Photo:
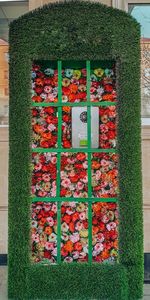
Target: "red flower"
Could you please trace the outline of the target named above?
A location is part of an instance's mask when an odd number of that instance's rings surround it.
[[[72,214],[72,222],[77,222],[75,221],[79,220],[79,213],[78,212],[74,212],[76,213]]]
[[[69,224],[71,220],[71,216],[66,214],[65,214],[62,219],[62,220],[68,224]]]
[[[77,153],[76,158],[78,159],[76,160],[85,161],[86,157],[85,153]]]
[[[79,242],[78,242],[74,244],[74,250],[79,251],[83,250],[82,249],[82,244]]]
[[[67,193],[67,190],[65,188],[61,188],[60,196],[63,197],[65,197]]]
[[[51,258],[51,254],[50,251],[45,250],[44,253],[44,258],[50,259]]]

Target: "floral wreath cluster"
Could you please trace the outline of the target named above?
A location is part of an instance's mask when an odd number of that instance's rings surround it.
[[[53,107],[36,107],[32,108],[32,148],[36,148],[39,147],[44,148],[48,148],[57,147],[57,139],[58,125],[57,108]]]
[[[62,153],[61,160],[61,189],[60,193],[61,197],[69,197],[80,198],[78,197],[87,198],[88,196],[88,184],[87,171],[88,165],[87,158],[87,154],[83,153],[71,153],[65,152],[67,153]]]
[[[32,153],[32,196],[37,197],[56,197],[56,182],[57,168],[56,164],[57,162],[57,158],[56,153]]]
[[[33,64],[32,69],[32,75],[31,73],[32,79],[32,101],[35,102],[39,103],[40,102],[57,102],[58,100],[58,73],[57,69],[47,68],[43,68],[43,67],[39,65]]]
[[[57,257],[57,205],[54,201],[54,203],[47,202],[35,202],[37,203],[32,203],[32,210],[31,231],[32,255],[32,261],[37,263],[40,262],[48,261],[50,263],[56,263]]]
[[[115,102],[116,100],[116,83],[115,68],[113,67],[112,69],[108,69],[108,68],[105,69],[99,68],[91,70],[91,78],[90,97],[92,102],[108,101]]]
[[[68,68],[62,70],[62,102],[82,102],[86,101],[86,96],[87,98],[86,91],[86,69],[68,69]]]
[[[99,108],[99,132],[100,130],[99,139],[99,147],[104,149],[115,148],[116,148],[116,139],[117,135],[116,128],[117,124],[116,121],[116,106],[111,106],[104,108],[105,107]]]
[[[118,252],[118,213],[117,204],[115,203],[108,203],[96,202],[92,204],[92,253],[93,261],[98,262],[108,261],[112,262],[117,260]]]
[[[71,262],[83,262],[88,260],[88,205],[87,203],[75,202],[63,202],[61,208],[61,253],[62,261],[70,263]]]
[[[93,153],[92,156],[92,193],[94,197],[102,198],[111,197],[116,197],[118,194],[118,155],[117,155],[113,153]]]

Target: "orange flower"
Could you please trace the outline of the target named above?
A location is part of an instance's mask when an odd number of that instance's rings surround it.
[[[115,240],[113,244],[114,248],[118,249],[118,240]]]
[[[106,259],[108,259],[110,255],[109,256],[109,251],[108,250],[104,250],[103,252],[102,250],[101,257],[101,258],[105,260]]]
[[[47,133],[42,133],[42,136],[43,138],[48,140],[51,139],[52,134],[49,132]]]
[[[70,84],[69,88],[70,88],[71,93],[75,93],[74,94],[77,92],[78,88],[79,87],[75,84]]]
[[[92,234],[95,235],[99,232],[99,227],[97,226],[93,226],[92,229]]]
[[[114,100],[114,96],[111,94],[106,94],[102,96],[102,100],[110,101]]]
[[[45,233],[48,235],[50,235],[52,232],[52,228],[49,226],[48,225],[45,229]]]
[[[102,206],[102,203],[98,202],[96,203],[94,203],[92,207],[93,212],[96,213],[100,211]]]
[[[37,124],[36,123],[33,127],[34,131],[37,133],[42,133],[43,131],[43,130],[42,126],[41,126]]]
[[[69,113],[71,111],[71,107],[66,106],[68,107],[63,107],[63,109],[62,110],[67,113]]]
[[[73,242],[69,241],[68,240],[64,246],[64,250],[66,251],[71,252],[73,251]]]
[[[99,169],[100,167],[100,163],[96,161],[92,161],[92,169]]]

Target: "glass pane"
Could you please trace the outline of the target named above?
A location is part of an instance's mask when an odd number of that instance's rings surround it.
[[[56,197],[56,183],[57,167],[56,162],[57,164],[57,154],[55,153],[32,153],[32,170],[33,168],[32,175],[32,196],[37,197]]]
[[[97,66],[92,68],[92,63],[91,66],[91,84],[90,93],[91,101],[94,102],[107,101],[116,102],[116,82],[115,69],[115,65],[111,65],[113,66],[108,68],[106,67],[104,68],[97,64]]]
[[[141,27],[141,92],[142,104],[141,102],[142,108],[142,117],[146,117],[149,118],[150,116],[150,4],[130,4],[129,7],[129,13],[140,23]]]
[[[61,211],[61,253],[62,261],[69,263],[72,262],[84,262],[88,260],[88,204],[79,202],[80,203],[74,202],[62,202]]]
[[[116,106],[110,106],[108,107],[103,107],[99,108],[99,125],[100,129],[99,142],[99,148],[106,148],[104,149],[111,148],[115,148],[116,146],[116,138],[117,134],[116,129],[117,124],[116,123],[116,117],[117,113],[116,110]]]
[[[58,74],[56,62],[52,64],[51,62],[46,62],[38,63],[32,65],[32,101],[35,102],[57,102],[58,100]]]
[[[113,262],[117,260],[118,254],[118,211],[117,204],[115,203],[106,203],[96,202],[92,204],[92,251],[93,261],[96,262],[104,262],[102,261],[109,262]]]
[[[31,229],[32,253],[32,259],[31,257],[32,262],[37,263],[41,262],[44,263],[56,263],[57,255],[57,204],[55,201],[54,203],[50,202],[35,202],[37,203],[32,203],[32,208]]]
[[[117,155],[113,153],[93,153],[92,156],[92,193],[93,197],[101,198],[112,197],[117,197],[118,193],[118,155]]]
[[[66,152],[61,154],[61,189],[60,193],[61,197],[66,197],[83,198],[87,198],[88,196],[88,182],[87,169],[88,165],[87,158],[87,154],[83,153],[70,153]]]
[[[58,125],[57,108],[55,107],[33,107],[32,110],[32,148],[38,148],[36,147],[47,148],[53,148],[57,147],[57,137]]]
[[[86,69],[84,68],[73,68],[69,67],[71,68],[64,68],[62,71],[62,102],[82,102],[86,101],[87,96],[86,93]]]

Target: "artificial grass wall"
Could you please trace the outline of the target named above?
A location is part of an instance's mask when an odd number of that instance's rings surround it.
[[[42,297],[49,299],[113,299],[117,300],[138,299],[142,296],[143,274],[143,247],[142,214],[141,172],[140,101],[140,29],[138,23],[127,14],[121,11],[95,3],[76,1],[67,1],[62,3],[50,4],[27,14],[12,22],[10,26],[10,142],[9,169],[9,283],[9,298],[14,299],[35,299]],[[116,60],[117,66],[118,120],[119,182],[120,191],[119,198],[120,223],[119,228],[119,264],[113,266],[97,264],[93,264],[45,266],[37,266],[31,265],[29,257],[30,245],[29,233],[30,229],[30,207],[31,201],[30,194],[31,172],[30,164],[31,158],[31,77],[30,73],[33,60]]]

